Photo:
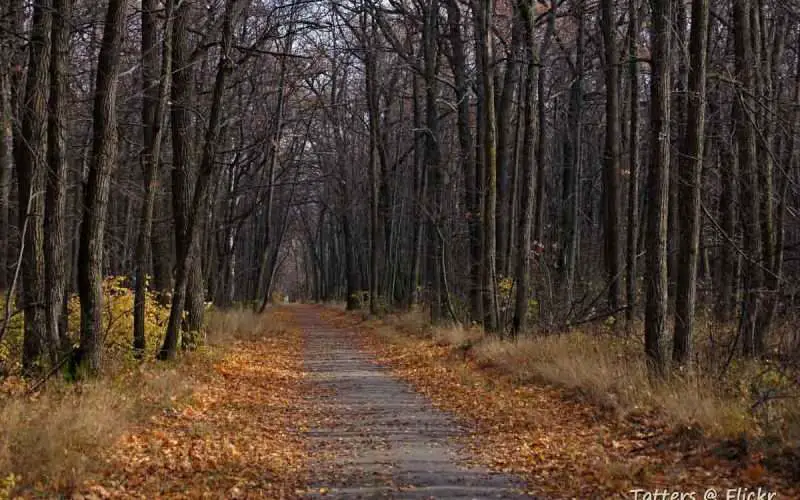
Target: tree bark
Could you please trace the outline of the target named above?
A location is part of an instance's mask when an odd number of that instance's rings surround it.
[[[516,256],[516,291],[512,333],[515,337],[526,330],[527,324],[528,308],[530,289],[530,257],[536,174],[537,170],[537,158],[535,150],[535,143],[537,135],[537,115],[536,117],[539,66],[538,50],[535,33],[535,2],[531,0],[530,3],[521,2],[520,9],[525,25],[526,72],[525,85],[525,99],[523,115],[524,133],[522,161],[522,183],[520,195],[521,209],[518,232],[520,243]]]
[[[439,6],[439,0],[431,0],[425,11],[423,25],[423,79],[425,87],[425,145],[426,201],[427,209],[422,211],[426,221],[426,288],[430,297],[431,319],[434,323],[442,321],[445,301],[443,299],[443,271],[440,260],[441,248],[438,225],[440,221],[442,199],[443,179],[439,138],[439,115],[437,103],[438,94],[437,75],[439,54],[437,45]]]
[[[177,263],[176,283],[165,338],[159,353],[159,359],[174,359],[177,354],[181,321],[185,305],[186,296],[194,249],[199,246],[201,230],[207,209],[207,197],[215,165],[215,158],[219,139],[223,100],[228,76],[233,70],[232,50],[233,24],[238,14],[237,0],[226,0],[222,22],[221,50],[213,90],[209,118],[204,140],[203,152],[187,223],[186,239],[188,250]],[[177,31],[174,40],[175,46],[179,45]],[[176,57],[173,62],[177,67],[180,59]]]
[[[645,341],[645,352],[651,374],[661,376],[665,370],[661,341],[666,335],[668,298],[667,293],[668,280],[667,271],[667,222],[670,152],[670,144],[671,16],[671,0],[650,0],[652,19],[651,33],[653,38],[652,59],[650,128],[651,132],[651,155],[647,186],[648,202],[646,242],[646,270]]]
[[[377,87],[377,58],[374,46],[377,31],[374,21],[366,22],[367,15],[365,11],[362,28],[364,43],[365,88],[369,122],[369,194],[370,205],[369,214],[370,242],[369,268],[370,272],[369,289],[369,310],[371,315],[376,315],[378,311],[379,289],[378,283],[379,275],[378,261],[381,242],[381,234],[379,220],[380,176],[378,162],[379,132],[380,124],[379,95]]]
[[[675,321],[672,358],[677,365],[684,365],[689,361],[694,327],[700,231],[700,213],[701,173],[704,157],[707,38],[709,7],[709,0],[693,0],[691,8],[690,59],[688,88],[686,133],[682,143],[679,178],[679,219],[678,223],[680,236],[677,275]]]
[[[640,107],[638,47],[639,33],[639,17],[637,0],[629,0],[628,4],[629,26],[629,64],[630,110],[629,146],[630,152],[629,165],[627,225],[626,270],[626,322],[630,327],[635,315],[637,296],[637,266],[639,215],[639,173],[640,169],[639,126]]]
[[[7,0],[0,10],[0,30],[3,34],[0,38],[0,67],[4,68],[0,77],[0,290],[7,290],[11,283],[12,276],[10,272],[12,257],[12,247],[11,243],[12,233],[10,221],[13,214],[11,202],[14,156],[14,143],[18,133],[15,129],[18,122],[21,80],[24,75],[22,69],[27,52],[23,50],[22,39],[15,36],[15,30],[24,26],[24,0]]]
[[[93,115],[93,129],[92,154],[84,199],[79,256],[78,285],[81,302],[81,329],[79,363],[84,363],[89,374],[97,374],[101,368],[102,356],[102,325],[101,320],[103,300],[102,286],[103,276],[103,249],[111,176],[117,160],[117,145],[118,139],[116,101],[122,42],[125,30],[125,20],[127,0],[109,0],[98,62]]]
[[[574,68],[574,79],[569,89],[568,122],[567,138],[564,142],[564,158],[562,191],[562,213],[563,235],[561,250],[561,269],[564,282],[568,307],[571,308],[574,301],[575,276],[580,245],[580,235],[581,179],[582,175],[583,105],[584,94],[583,83],[584,74],[585,40],[584,0],[580,0],[574,7],[577,26],[576,54]]]
[[[53,350],[58,345],[51,345],[47,338],[47,325],[44,256],[44,226],[43,221],[47,171],[47,108],[49,84],[49,64],[51,48],[52,1],[42,0],[33,3],[33,16],[31,28],[28,71],[21,111],[21,133],[15,138],[14,151],[17,173],[20,222],[20,227],[24,226],[27,218],[27,230],[22,241],[22,307],[24,311],[23,370],[29,373],[37,369],[42,354],[49,353],[54,360]]]
[[[54,0],[53,5],[52,39],[53,45],[50,63],[50,85],[48,127],[48,179],[46,191],[44,228],[45,246],[45,279],[47,294],[47,338],[52,347],[50,355],[69,349],[69,343],[66,331],[61,331],[60,327],[63,322],[65,298],[68,277],[67,268],[68,245],[66,243],[66,214],[68,166],[66,140],[67,128],[66,105],[70,31],[69,26],[72,10],[72,0]],[[53,356],[53,363],[58,362]]]
[[[753,113],[756,108],[756,103],[752,93],[755,91],[753,68],[754,61],[752,31],[750,12],[751,0],[734,0],[733,4],[735,57],[737,77],[741,88],[734,97],[734,113],[739,169],[740,209],[739,214],[742,226],[745,258],[743,265],[743,285],[744,291],[739,320],[739,333],[742,340],[743,353],[747,356],[758,356],[764,351],[763,337],[757,327],[757,318],[761,304],[762,269],[760,260],[762,251],[760,238],[756,236],[760,231],[759,218],[759,177],[757,171],[756,134],[753,122]]]
[[[614,0],[601,0],[602,28],[605,52],[606,116],[606,125],[603,176],[605,214],[604,233],[604,259],[608,283],[608,302],[610,311],[618,309],[621,301],[621,285],[622,279],[621,266],[619,214],[620,210],[619,165],[620,110],[619,99],[618,64],[616,34],[616,21],[614,13]]]
[[[688,58],[686,33],[688,25],[685,0],[672,0],[672,8],[671,17],[672,21],[671,46],[673,68],[671,102],[671,140],[679,144],[681,139],[684,135],[687,126],[686,121],[688,74]],[[679,243],[680,239],[679,176],[681,165],[680,155],[671,155],[670,164],[668,214],[668,252],[667,257],[668,279],[668,294],[671,306],[676,289],[678,270]]]
[[[419,86],[420,78],[415,74],[412,80],[412,85],[414,136],[414,173],[413,177],[414,201],[412,236],[412,251],[407,302],[410,306],[418,303],[420,299],[423,247],[425,222],[422,207],[427,197],[427,170],[425,149],[426,143],[426,134],[423,129],[424,115]]]
[[[496,292],[497,270],[496,266],[497,254],[496,226],[497,222],[497,126],[495,108],[495,95],[493,62],[494,58],[492,26],[493,12],[493,0],[485,0],[478,4],[475,14],[478,31],[477,40],[479,55],[479,71],[482,76],[482,112],[479,119],[483,122],[483,141],[485,197],[483,203],[484,250],[483,254],[484,264],[483,288],[484,298],[484,328],[490,332],[496,332],[500,330]]]
[[[523,43],[521,23],[516,19],[519,11],[516,1],[512,5],[512,26],[510,47],[508,48],[502,87],[500,90],[496,113],[497,144],[496,148],[497,176],[498,181],[497,198],[496,238],[497,258],[496,269],[500,276],[509,276],[512,271],[511,256],[513,249],[510,243],[514,222],[514,180],[515,161],[511,153],[511,138],[516,136],[513,115],[513,107],[519,80],[519,58]]]
[[[766,338],[770,332],[778,303],[778,299],[782,270],[782,249],[778,241],[782,239],[783,204],[785,189],[776,197],[775,162],[779,148],[775,133],[777,120],[779,91],[776,80],[775,67],[782,62],[788,26],[788,16],[779,16],[773,22],[773,31],[771,40],[764,25],[759,30],[761,44],[760,71],[762,82],[759,94],[764,96],[767,106],[759,106],[759,125],[758,172],[761,189],[760,198],[760,210],[762,255],[761,259],[765,266],[764,279],[765,293],[762,306],[757,313],[756,327],[761,337]],[[767,24],[763,1],[752,7],[762,23]],[[779,200],[777,214],[775,199]],[[790,160],[786,165],[792,165]]]
[[[466,55],[462,32],[462,22],[459,4],[456,0],[447,0],[448,22],[448,34],[451,50],[450,62],[455,84],[455,95],[457,104],[457,126],[461,168],[464,174],[464,201],[468,228],[469,288],[469,316],[472,321],[480,323],[483,319],[483,305],[481,291],[481,251],[482,245],[480,227],[480,214],[479,197],[476,191],[476,172],[474,142],[470,124],[471,109],[469,99],[469,93],[466,64]]]
[[[6,73],[0,76],[0,290],[6,290],[10,284],[8,269],[8,259],[10,248],[9,210],[12,179],[12,169],[11,150],[8,146],[13,142],[13,134],[11,134],[13,119],[13,114],[11,104],[10,79]]]
[[[142,4],[142,37],[141,41],[142,55],[143,105],[142,109],[143,137],[144,148],[141,154],[144,182],[144,198],[141,209],[139,228],[136,246],[135,267],[135,290],[133,347],[136,353],[142,353],[146,347],[145,329],[146,295],[148,285],[146,272],[149,266],[156,189],[159,172],[163,126],[166,114],[168,92],[172,70],[171,59],[172,20],[174,4],[173,0],[166,0],[164,8],[165,17],[161,55],[160,74],[159,69],[157,23],[156,14],[157,4],[156,0],[144,0]]]

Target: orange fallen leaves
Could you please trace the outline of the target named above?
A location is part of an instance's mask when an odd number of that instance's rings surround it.
[[[83,490],[84,496],[92,498],[295,498],[297,489],[305,483],[307,452],[301,435],[307,415],[302,366],[302,336],[298,330],[265,335],[261,340],[235,343],[207,374],[197,373],[204,381],[188,402],[173,409],[165,409],[125,435],[108,455],[102,476],[88,483]]]
[[[380,362],[391,367],[396,375],[409,382],[441,408],[454,414],[467,423],[471,432],[465,443],[474,459],[498,471],[517,474],[528,481],[532,489],[531,493],[551,498],[630,498],[633,488],[704,492],[708,488],[764,487],[779,494],[780,498],[800,497],[800,491],[779,477],[771,477],[759,463],[746,465],[721,459],[698,443],[689,451],[668,441],[672,430],[655,415],[643,414],[623,421],[613,418],[596,407],[571,397],[558,388],[535,384],[520,385],[507,377],[478,366],[431,340],[399,335],[396,342],[386,340],[386,335],[372,335],[373,329],[386,326],[375,321],[364,323],[343,312],[325,311],[326,318],[339,325],[361,330],[363,346],[378,355]]]

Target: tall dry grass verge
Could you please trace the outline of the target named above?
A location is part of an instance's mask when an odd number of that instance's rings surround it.
[[[648,376],[641,337],[618,335],[610,325],[599,325],[550,336],[526,336],[514,341],[487,335],[478,328],[458,326],[430,327],[423,311],[415,311],[389,317],[377,331],[390,342],[402,342],[396,332],[432,340],[441,346],[448,346],[452,355],[474,361],[479,367],[496,371],[508,376],[517,384],[544,383],[567,389],[622,417],[646,412],[658,414],[666,422],[681,428],[698,428],[709,437],[727,439],[745,436],[761,438],[791,446],[800,444],[800,377],[792,368],[773,361],[749,361],[730,357],[728,346],[733,345],[733,329],[719,326],[702,317],[693,345],[694,361],[690,369],[679,371],[665,380],[655,381]]]
[[[56,376],[35,394],[27,395],[31,382],[14,377],[0,379],[0,499],[15,495],[34,496],[70,493],[95,473],[102,462],[100,458],[126,430],[139,423],[147,421],[153,414],[167,410],[190,395],[225,351],[225,346],[239,339],[259,337],[272,327],[256,315],[246,310],[231,311],[209,311],[206,327],[209,343],[195,351],[182,353],[177,362],[163,363],[148,358],[145,362],[136,362],[128,355],[119,354],[118,349],[110,349],[106,357],[108,361],[102,377],[91,381],[69,382]]]
[[[212,310],[207,314],[205,326],[207,342],[212,346],[224,345],[234,341],[249,341],[258,340],[268,335],[286,334],[293,327],[291,315],[283,308],[270,308],[266,314],[260,314],[246,307],[227,310]]]
[[[125,429],[154,411],[167,407],[190,391],[193,381],[187,377],[190,367],[202,362],[197,355],[191,355],[194,359],[183,366],[167,366],[149,362],[136,367],[126,366],[109,367],[105,376],[97,380],[71,383],[60,380],[53,381],[40,393],[32,395],[6,393],[0,400],[0,474],[5,480],[5,493],[0,487],[0,497],[13,493],[33,495],[70,492],[95,470],[100,455],[113,444]]]

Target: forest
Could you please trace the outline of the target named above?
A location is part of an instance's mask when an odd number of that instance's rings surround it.
[[[697,314],[736,326],[736,348],[743,356],[763,356],[779,344],[782,354],[796,353],[797,338],[780,326],[793,320],[798,106],[800,96],[799,9],[793,2],[628,1],[490,2],[271,2],[112,1],[103,6],[78,0],[23,1],[6,1],[2,15],[2,140],[0,155],[0,288],[7,294],[3,333],[14,315],[24,315],[23,369],[54,362],[70,347],[95,371],[101,362],[101,282],[107,276],[123,276],[137,297],[132,345],[142,347],[145,291],[157,291],[171,307],[160,356],[174,357],[181,332],[199,331],[205,304],[255,303],[262,309],[275,292],[293,299],[342,300],[375,313],[422,303],[434,320],[478,324],[501,335],[560,330],[576,323],[605,318],[642,329],[648,356],[656,372],[689,361]],[[65,304],[78,294],[81,323],[67,329]]]
[[[776,401],[797,409],[800,344],[797,292],[800,278],[800,2],[790,0],[4,0],[0,14],[0,377],[49,378],[60,370],[77,379],[101,376],[112,348],[139,359],[173,360],[202,345],[208,312],[239,306],[261,313],[282,302],[342,303],[373,318],[420,310],[428,324],[478,330],[509,345],[590,332],[631,343],[651,383],[691,373],[747,386],[742,366],[761,377],[747,397],[755,412]]]

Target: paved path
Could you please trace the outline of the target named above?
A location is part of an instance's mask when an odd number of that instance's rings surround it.
[[[522,493],[522,484],[513,478],[492,473],[485,469],[465,466],[453,439],[461,432],[456,423],[443,412],[433,407],[429,401],[375,363],[373,356],[360,350],[352,333],[327,325],[319,316],[319,309],[301,306],[295,310],[306,337],[305,364],[312,381],[323,394],[317,400],[329,418],[310,433],[315,464],[312,468],[315,496],[324,493],[325,498],[505,498],[530,498]]]

